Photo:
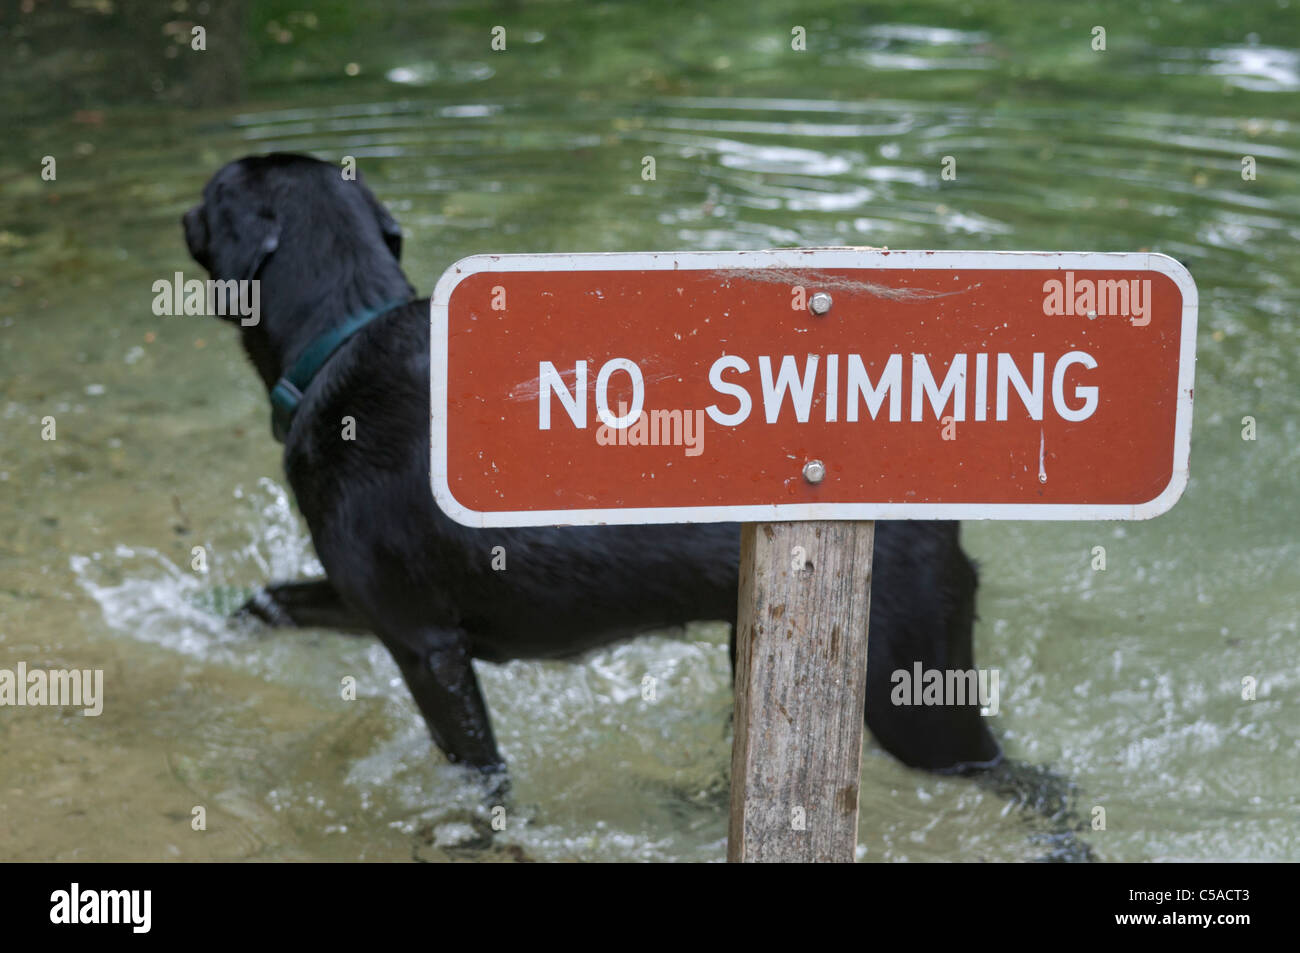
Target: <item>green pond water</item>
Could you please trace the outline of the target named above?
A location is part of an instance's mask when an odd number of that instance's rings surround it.
[[[1200,314],[1190,486],[1173,512],[1148,523],[967,523],[965,541],[982,568],[976,662],[1001,671],[1001,710],[993,722],[1010,755],[1044,779],[1017,787],[930,776],[905,769],[867,739],[861,787],[861,860],[1008,860],[1091,855],[1101,860],[1300,859],[1300,450],[1300,0],[1241,3],[806,3],[592,4],[267,3],[3,2],[0,23],[0,667],[103,668],[106,708],[98,719],[65,709],[0,708],[0,859],[721,860],[725,851],[731,696],[724,630],[705,625],[655,635],[569,662],[478,667],[515,787],[507,828],[489,847],[472,846],[488,815],[474,792],[432,747],[399,675],[377,642],[320,631],[276,632],[224,619],[259,582],[319,572],[305,528],[289,501],[262,389],[229,327],[207,318],[154,316],[152,282],[194,268],[177,222],[216,167],[246,153],[286,150],[352,157],[406,229],[404,267],[425,294],[449,263],[474,252],[696,250],[860,243],[894,248],[1161,251],[1185,263],[1199,284]],[[209,573],[190,570],[194,545],[208,548]],[[191,25],[205,23],[207,51],[189,49]],[[341,675],[357,678],[357,701],[340,699]],[[507,50],[490,49],[493,26],[506,26]],[[191,830],[193,807],[207,808],[207,831]],[[640,178],[644,155],[656,157],[657,179]],[[645,674],[658,680],[654,702],[640,695]],[[940,178],[943,156],[955,158],[957,179]],[[790,49],[794,27],[806,30],[807,50]],[[1092,569],[1094,546],[1106,547],[1106,571]],[[45,155],[57,160],[55,181],[40,177]],[[1257,440],[1242,440],[1244,416],[1255,418]],[[55,417],[57,440],[42,440],[44,417]],[[1106,50],[1092,49],[1095,25],[1106,28]]]

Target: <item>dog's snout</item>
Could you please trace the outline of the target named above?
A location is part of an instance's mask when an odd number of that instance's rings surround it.
[[[182,223],[187,240],[193,249],[193,238],[197,237],[199,227],[201,219],[201,215],[202,205],[196,205],[185,212],[182,217]]]
[[[184,213],[182,217],[182,224],[187,246],[192,256],[203,266],[207,268],[208,254],[208,240],[206,224],[203,214],[203,207],[200,203]]]

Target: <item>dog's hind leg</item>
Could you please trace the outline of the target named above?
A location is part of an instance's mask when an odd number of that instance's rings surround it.
[[[434,629],[394,639],[386,632],[381,636],[403,675],[425,720],[433,740],[451,762],[475,768],[491,781],[495,790],[501,790],[505,781],[505,763],[498,751],[486,706],[473,667],[468,636],[460,630]]]
[[[937,673],[940,688],[957,684],[950,676],[966,672],[975,679],[973,640],[977,578],[975,567],[960,548],[956,524],[938,523],[925,525],[878,522],[869,627],[866,708],[867,726],[883,748],[909,766],[944,773],[969,773],[992,768],[1002,757],[1002,750],[982,713],[978,692],[965,692],[971,681],[963,681],[963,697],[922,698],[927,673]]]
[[[328,579],[274,583],[259,590],[235,613],[236,617],[253,617],[275,627],[324,628],[360,634],[373,632],[370,625],[356,613],[345,605]]]

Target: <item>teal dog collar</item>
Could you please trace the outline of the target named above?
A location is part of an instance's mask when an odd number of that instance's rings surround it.
[[[366,310],[348,318],[339,326],[313,340],[305,349],[287,373],[278,379],[270,394],[272,409],[272,433],[277,441],[283,443],[288,432],[295,412],[312,380],[333,354],[352,336],[373,320],[407,302],[401,300],[387,302],[376,308]]]

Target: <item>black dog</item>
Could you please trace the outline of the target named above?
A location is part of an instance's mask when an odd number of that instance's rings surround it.
[[[242,159],[223,167],[205,187],[203,202],[182,219],[190,254],[217,280],[261,279],[259,323],[241,326],[243,345],[276,402],[284,398],[277,384],[309,350],[353,318],[382,310],[329,355],[304,390],[293,417],[282,416],[285,469],[328,579],[274,584],[252,599],[247,609],[271,623],[375,632],[396,660],[438,746],[448,758],[493,773],[504,769],[471,661],[570,656],[640,632],[702,620],[729,620],[735,629],[740,531],[735,524],[668,525],[480,530],[457,525],[437,508],[430,490],[429,439],[430,316],[428,298],[418,298],[399,267],[400,227],[360,180],[345,180],[337,167],[307,157],[280,154]],[[908,765],[957,772],[996,763],[1002,754],[975,706],[893,706],[890,676],[897,669],[971,669],[976,571],[959,546],[956,522],[877,523],[865,722],[881,744]],[[492,552],[499,545],[509,553],[508,572],[493,571]],[[347,416],[354,419],[354,439],[342,439]]]

